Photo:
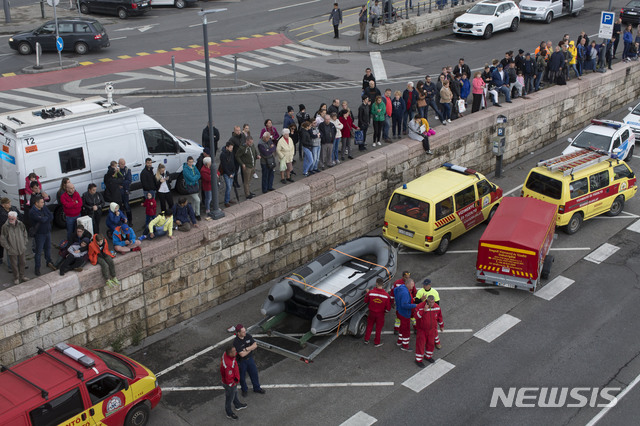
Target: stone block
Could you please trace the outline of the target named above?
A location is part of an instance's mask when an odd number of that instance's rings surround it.
[[[8,352],[13,350],[23,344],[22,338],[20,334],[16,334],[7,337],[3,339],[0,339],[0,354]]]
[[[100,315],[104,312],[108,311],[113,306],[111,298],[103,298],[105,299],[100,299],[93,303],[87,305],[87,312],[88,316]]]
[[[45,348],[53,347],[55,344],[66,342],[74,335],[72,326],[67,326],[52,333],[42,336],[42,341],[44,349]]]
[[[145,292],[146,293],[156,289],[165,284],[167,284],[163,282],[162,276],[158,276],[144,281],[143,287]]]
[[[83,320],[88,316],[86,307],[82,307],[63,315],[63,325],[66,326],[71,325]]]
[[[290,210],[308,203],[311,201],[311,189],[309,185],[313,178],[304,178],[306,179],[302,182],[297,182],[292,184],[288,184],[281,187],[274,192],[280,193],[282,195],[286,198],[286,202],[287,210]],[[320,175],[315,175],[312,177],[314,178]]]
[[[20,315],[26,315],[46,308],[52,305],[51,289],[44,278],[35,278],[16,286],[11,287],[5,291],[14,296],[17,301]]]
[[[336,167],[326,170],[323,172],[334,177],[336,191],[340,191],[346,188],[352,188],[360,182],[366,179],[367,175],[367,166],[362,161],[347,161],[339,166],[341,167]]]
[[[113,307],[129,301],[137,298],[143,294],[143,286],[137,286],[127,290],[123,290],[117,293],[112,296],[112,301]]]
[[[140,253],[142,258],[142,267],[147,268],[173,259],[178,251],[177,241],[175,239],[161,238],[151,240],[145,240],[149,243],[145,243],[144,247]]]
[[[119,279],[119,280],[121,284],[120,287],[121,290],[127,290],[133,287],[138,286],[143,284],[143,274],[141,273],[137,273],[121,279]]]
[[[234,205],[224,210],[233,214],[235,217],[237,229],[246,229],[251,226],[261,223],[263,220],[263,215],[262,206],[252,200],[247,200],[239,204]]]
[[[209,221],[205,221],[203,226],[202,224],[203,229],[205,238],[210,242],[216,241],[225,236],[230,235],[236,232],[236,217],[233,210],[225,209],[224,214],[226,215],[220,219]]]
[[[7,290],[0,291],[0,325],[4,325],[21,317],[20,313],[18,301],[16,297]]]
[[[199,225],[204,222],[198,222],[198,228],[193,228],[188,232],[174,232],[174,237],[177,241],[178,247],[178,254],[186,251],[191,250],[203,244],[207,241],[205,238],[205,229]]]
[[[114,259],[116,274],[119,279],[133,275],[139,272],[143,267],[143,253],[145,249],[144,248],[139,252],[130,252],[124,255],[119,255]]]
[[[56,275],[54,278],[47,280],[51,290],[51,296],[53,304],[59,303],[74,297],[80,292],[80,285],[78,275],[69,273],[64,276]]]
[[[106,282],[102,276],[100,266],[87,264],[84,268],[83,271],[77,274],[80,288],[79,293],[83,294],[97,290],[103,288],[106,284]]]
[[[270,218],[274,217],[283,213],[287,210],[287,198],[285,194],[281,192],[277,191],[272,191],[255,198],[254,201],[258,204],[262,206],[263,214],[262,212],[264,218]]]
[[[205,246],[202,246],[195,249],[191,249],[190,251],[179,253],[175,259],[174,266],[178,268],[191,263],[196,262],[201,258],[205,256],[207,250]]]
[[[357,161],[365,163],[367,168],[367,176],[372,176],[381,174],[387,171],[387,157],[382,150],[376,150],[374,151],[369,151],[359,156],[355,161]]]
[[[145,293],[145,300],[147,305],[157,302],[165,298],[169,293],[169,289],[168,285],[163,286]]]
[[[408,159],[408,149],[406,145],[402,143],[393,143],[383,151],[387,158],[387,171],[407,161]]]

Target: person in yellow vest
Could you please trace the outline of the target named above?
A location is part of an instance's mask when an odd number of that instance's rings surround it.
[[[416,295],[416,300],[422,301],[426,300],[428,296],[433,296],[436,303],[441,307],[439,294],[438,291],[431,286],[431,280],[427,278],[422,282],[423,288],[418,291]],[[439,337],[439,332],[436,331],[435,345],[437,349],[441,349],[441,345]]]

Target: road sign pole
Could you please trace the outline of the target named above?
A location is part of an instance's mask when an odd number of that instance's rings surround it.
[[[55,0],[53,1],[54,15],[55,27],[56,43],[58,42],[59,34],[58,29],[58,25],[56,7],[57,3]],[[61,49],[56,49],[58,50],[59,64],[62,69],[61,50]]]

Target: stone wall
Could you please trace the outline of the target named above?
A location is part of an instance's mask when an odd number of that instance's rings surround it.
[[[457,16],[459,16],[472,6],[468,1],[465,6],[461,3],[454,7],[450,7],[450,5],[441,10],[437,10],[436,5],[434,0],[432,7],[432,12],[428,14],[428,5],[426,10],[420,8],[420,16],[417,16],[417,10],[410,11],[409,19],[398,18],[396,22],[375,27],[371,27],[369,31],[369,40],[373,43],[382,44],[437,30],[444,27],[450,27]],[[418,1],[413,1],[416,10]]]
[[[175,233],[173,238],[144,242],[142,251],[116,257],[116,268],[122,283],[120,288],[105,287],[98,268],[90,267],[79,273],[70,273],[63,277],[52,273],[0,292],[0,362],[6,365],[35,354],[37,346],[48,346],[64,341],[95,347],[121,348],[138,341],[256,287],[294,268],[330,247],[378,228],[382,225],[386,202],[393,189],[448,161],[474,168],[485,173],[491,172],[494,162],[489,141],[495,133],[495,115],[502,114],[508,117],[505,163],[509,163],[583,126],[590,118],[604,115],[640,96],[640,72],[637,63],[616,65],[615,71],[602,74],[590,74],[565,86],[545,89],[531,96],[530,100],[517,99],[501,108],[490,108],[438,128],[431,140],[435,155],[425,155],[419,142],[406,139],[369,152],[339,166],[226,209],[226,218],[205,223],[188,233]]]

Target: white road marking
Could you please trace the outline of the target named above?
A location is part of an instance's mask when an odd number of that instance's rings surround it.
[[[183,63],[175,63],[175,68],[189,73],[198,75],[204,77],[207,75],[205,71],[201,69],[195,68],[187,65]],[[193,62],[198,62],[196,61],[192,61],[187,63],[194,65]]]
[[[166,74],[173,76],[173,70],[169,68],[170,69],[160,66],[153,66],[155,67],[150,67],[150,69]],[[189,75],[176,71],[175,75],[177,76],[175,77],[186,77]]]
[[[201,26],[204,25],[201,23],[197,23],[199,24],[195,24],[189,25],[189,29],[190,28]],[[217,20],[212,20],[214,21],[207,21],[207,25],[218,22]]]
[[[287,44],[287,47],[301,50],[313,53],[317,55],[324,56],[330,56],[333,54],[332,53],[327,52],[307,46],[295,44],[296,43],[294,43]]]
[[[110,38],[110,41],[120,40],[122,39],[126,39],[127,37],[125,36],[120,37]]]
[[[258,68],[266,68],[270,67],[268,65],[249,60],[238,56],[237,59],[238,63],[242,63],[251,66]],[[232,60],[234,59],[232,55],[225,55],[221,57],[224,58],[234,61]]]
[[[593,426],[600,420],[604,417],[609,410],[615,406],[610,403],[605,407],[594,417],[592,419],[586,426]],[[640,382],[640,374],[621,392],[616,397],[616,403],[618,402],[630,391]]]
[[[342,383],[323,383],[281,384],[261,385],[262,388],[269,389],[280,389],[303,388],[323,388],[346,387],[383,387],[394,386],[395,382],[344,382]],[[187,386],[183,387],[162,387],[162,391],[191,391],[198,390],[196,391],[223,390],[223,386],[213,386],[201,386],[191,387]]]
[[[269,48],[283,52],[306,58],[314,58],[317,56],[308,53],[299,51],[295,49],[292,49],[288,48],[289,44],[288,44],[284,46],[272,46]]]
[[[212,64],[224,66],[229,68],[234,69],[233,57],[229,58],[231,62],[227,62],[226,60],[222,60],[220,56],[215,58],[211,58],[210,63]],[[252,69],[239,64],[238,65],[237,67],[238,71],[248,71]]]
[[[401,384],[417,393],[418,393],[427,387],[454,368],[454,365],[442,359],[438,359],[435,363],[428,366],[405,381]]]
[[[584,259],[585,260],[598,264],[602,263],[604,261],[619,250],[619,247],[612,245],[608,243],[605,243],[599,247],[591,253],[587,255]]]
[[[159,377],[169,372],[202,355],[214,349],[223,345],[228,342],[232,341],[235,337],[235,335],[231,335],[223,340],[200,351],[193,355],[188,357],[157,373],[156,372],[156,377]]]
[[[339,426],[368,426],[372,425],[377,422],[377,419],[367,414],[362,411],[360,411],[354,415],[346,421]]]
[[[78,98],[73,97],[61,94],[48,92],[46,91],[29,88],[21,88],[17,89],[13,89],[13,91],[29,94],[31,95],[54,99],[60,101],[60,100],[69,101],[78,100]]]
[[[640,220],[636,221],[635,222],[626,228],[629,230],[635,232],[640,233]]]
[[[476,337],[489,343],[490,343],[501,335],[520,322],[521,320],[508,314],[504,314],[473,335]]]
[[[370,52],[370,56],[373,70],[374,74],[378,80],[383,81],[387,80],[387,75],[383,60],[380,52]]]
[[[242,55],[265,62],[277,65],[282,65],[285,63],[284,62],[274,59],[269,56],[264,55],[260,55],[252,52],[243,52]]]
[[[255,52],[257,52],[262,53],[266,55],[270,55],[278,57],[279,59],[283,59],[288,60],[294,62],[300,61],[302,59],[292,56],[286,55],[278,51],[274,51],[267,49],[269,48],[266,48],[262,49],[256,49]]]
[[[454,39],[447,38],[443,38],[440,40],[446,41],[458,43],[465,44],[469,44],[472,42],[458,40]]]
[[[598,216],[591,218],[594,219],[602,219],[606,220],[613,219],[630,219],[639,218],[640,216],[627,212],[623,211],[620,215],[611,217],[612,216]]]
[[[233,71],[223,68],[218,67],[213,65],[212,66],[210,61],[210,70],[218,73],[225,74],[233,74]],[[189,61],[188,64],[203,68],[204,69],[206,68],[206,64],[202,61]],[[206,75],[206,71],[203,70],[204,75],[205,77]],[[177,63],[176,66],[178,65]]]
[[[314,3],[319,1],[321,0],[313,0],[305,2],[289,5],[271,9],[268,10],[268,12],[271,12],[280,10],[309,4]]]
[[[9,93],[4,93],[0,92],[0,98],[3,98],[9,100],[32,104],[40,106],[48,104],[47,103],[47,102],[41,99],[36,99],[25,96],[14,95]]]
[[[18,105],[1,102],[0,103],[0,108],[8,110],[18,110],[23,109],[26,107],[24,106],[20,106]]]
[[[562,276],[558,276],[552,280],[539,290],[534,293],[535,296],[539,297],[548,301],[552,299],[575,282],[572,280]]]
[[[505,193],[503,193],[503,196],[507,196],[519,190],[523,187],[524,184],[522,184],[512,189]]]

